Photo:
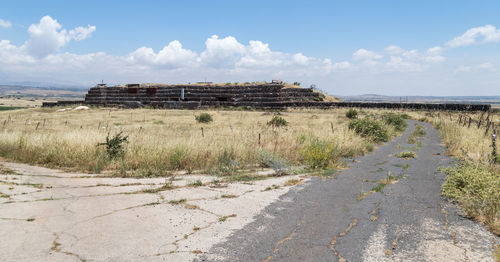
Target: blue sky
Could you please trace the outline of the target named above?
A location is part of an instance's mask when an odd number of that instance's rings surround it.
[[[277,78],[292,82],[297,81],[307,86],[313,83],[332,94],[343,95],[371,93],[401,95],[500,95],[500,28],[500,1],[271,1],[0,1],[0,82],[32,81],[89,86],[102,79],[109,83],[148,82],[182,83],[209,80],[216,82],[237,81],[259,81]]]

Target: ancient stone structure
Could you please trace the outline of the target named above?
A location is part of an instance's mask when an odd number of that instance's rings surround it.
[[[262,84],[234,85],[228,84],[212,84],[208,83],[189,85],[138,84],[130,84],[123,86],[113,86],[109,87],[102,83],[89,89],[84,101],[59,101],[55,103],[46,102],[42,106],[63,106],[75,104],[82,104],[98,106],[107,106],[131,108],[150,106],[156,108],[179,108],[190,109],[208,107],[237,107],[261,109],[282,109],[290,107],[315,107],[320,108],[343,107],[400,109],[435,110],[484,111],[489,110],[491,106],[486,104],[452,104],[422,103],[381,103],[359,102],[330,102],[324,101],[325,95],[310,88],[289,88],[279,82]]]
[[[101,106],[113,106],[136,107],[151,106],[157,108],[193,108],[207,106],[250,107],[257,108],[280,107],[280,103],[303,102],[318,102],[323,101],[324,95],[309,88],[287,88],[282,84],[271,84],[249,85],[149,85],[130,84],[123,87],[108,87],[98,86],[90,88],[85,98],[85,104]]]

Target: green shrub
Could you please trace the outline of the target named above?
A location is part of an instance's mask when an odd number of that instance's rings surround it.
[[[308,166],[309,168],[316,169],[322,169],[326,168],[330,166],[336,162],[338,156],[337,152],[338,150],[337,146],[330,142],[321,140],[317,138],[310,138],[304,144],[300,153],[301,157]]]
[[[267,126],[268,125],[275,127],[279,127],[286,126],[288,125],[288,121],[286,121],[283,117],[276,115],[271,119],[271,120],[267,122]]]
[[[356,119],[358,115],[358,114],[357,110],[353,109],[349,109],[346,113],[347,114],[345,114],[347,118],[352,119]]]
[[[477,218],[480,222],[484,222],[495,234],[500,234],[500,176],[497,168],[475,163],[463,161],[454,167],[448,167],[441,170],[447,175],[445,182],[441,188],[443,196],[450,198],[458,202],[465,210],[469,216]]]
[[[272,168],[275,172],[275,176],[279,176],[286,175],[289,173],[290,169],[290,165],[284,160],[277,155],[271,153],[264,150],[260,152],[260,163],[261,167],[270,168]]]
[[[195,120],[199,123],[208,123],[213,121],[213,119],[211,115],[207,113],[202,113],[199,115],[195,116]]]
[[[387,125],[391,125],[392,126],[398,131],[403,131],[406,129],[407,125],[407,124],[403,115],[399,114],[392,113],[388,113],[383,116],[384,121]]]
[[[124,146],[125,143],[128,143],[128,136],[122,136],[122,132],[120,132],[111,138],[110,139],[110,134],[107,135],[106,140],[104,143],[100,143],[96,146],[105,146],[108,157],[111,159],[118,157],[123,157],[124,153],[125,153]]]
[[[387,130],[382,123],[376,120],[370,119],[366,117],[362,119],[354,119],[349,122],[349,129],[353,130],[361,136],[369,139],[376,143],[381,142],[385,142],[389,140],[389,135]]]
[[[171,152],[169,156],[169,159],[170,169],[175,170],[179,170],[184,169],[187,165],[188,153],[186,149],[184,147],[176,146]]]

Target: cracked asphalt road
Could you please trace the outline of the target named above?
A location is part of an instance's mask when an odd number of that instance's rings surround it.
[[[417,122],[409,120],[407,129],[401,137],[396,138],[380,147],[368,155],[356,158],[349,168],[338,173],[335,179],[312,178],[304,187],[293,189],[269,206],[257,216],[256,220],[230,236],[225,242],[218,244],[211,249],[210,254],[200,257],[201,261],[341,261],[493,261],[492,253],[494,245],[499,243],[499,239],[481,226],[462,216],[461,211],[453,205],[440,197],[440,187],[444,180],[444,175],[438,171],[439,167],[451,165],[453,160],[446,156],[444,147],[440,143],[439,132],[426,123],[417,123],[424,127],[426,134],[421,140],[421,148],[407,143],[407,139]],[[397,177],[397,181],[388,184],[379,192],[369,192],[388,176]],[[395,156],[399,151],[414,150],[419,157],[413,159],[402,159]]]

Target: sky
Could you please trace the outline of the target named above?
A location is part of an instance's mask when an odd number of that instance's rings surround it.
[[[101,81],[110,84],[141,83],[184,83],[204,81],[221,82],[244,82],[280,80],[299,83],[307,88],[312,84],[332,95],[380,94],[385,95],[442,95],[447,96],[470,95],[500,95],[500,1],[424,1],[312,1],[276,0],[232,1],[147,1],[49,1],[0,0],[0,83],[34,82],[89,87]]]

